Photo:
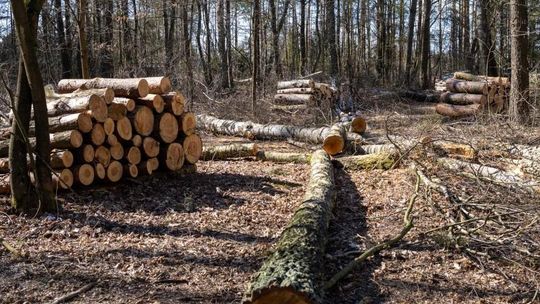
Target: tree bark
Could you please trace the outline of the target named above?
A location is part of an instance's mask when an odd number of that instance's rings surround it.
[[[311,170],[310,179],[304,200],[300,205],[288,226],[282,234],[273,251],[263,264],[261,269],[255,274],[242,303],[318,303],[322,301],[320,293],[323,273],[321,267],[328,235],[328,227],[335,201],[335,191],[333,166],[328,155],[323,151],[319,150],[312,155],[311,162]]]
[[[509,113],[512,119],[518,123],[524,123],[528,122],[530,109],[529,98],[529,91],[528,52],[529,48],[528,43],[528,21],[527,0],[510,0],[511,12],[511,63],[512,75],[510,97],[510,104]]]

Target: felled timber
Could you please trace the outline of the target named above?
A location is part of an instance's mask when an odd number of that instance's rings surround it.
[[[378,153],[362,155],[354,156],[348,156],[335,159],[342,164],[345,168],[353,170],[368,170],[379,169],[386,170],[391,169],[394,165],[397,159],[396,154],[384,151]]]
[[[221,145],[209,147],[203,147],[203,150],[201,159],[206,161],[211,160],[224,160],[236,158],[243,158],[247,157],[256,156],[258,151],[258,145],[251,143],[247,144],[237,144]]]
[[[453,118],[460,118],[468,116],[473,116],[478,114],[481,108],[481,104],[461,105],[452,105],[444,103],[439,103],[436,107],[436,112],[441,115]]]
[[[257,160],[263,161],[267,161],[277,163],[293,163],[304,164],[310,163],[311,158],[311,154],[299,153],[278,152],[266,151],[261,150],[256,153]]]
[[[455,79],[448,79],[446,82],[446,86],[447,90],[451,92],[458,93],[478,94],[489,95],[490,87],[488,83],[484,81],[466,81]]]
[[[278,90],[288,89],[297,88],[314,88],[316,83],[312,80],[293,80],[291,81],[284,81],[278,82],[277,87]]]
[[[58,84],[58,91],[61,93],[70,93],[80,89],[95,89],[110,88],[114,90],[115,96],[120,97],[138,98],[147,96],[150,92],[150,89],[148,81],[144,79],[124,79],[102,78],[96,78],[92,79],[63,79]]]
[[[242,303],[282,303],[286,304],[293,303],[321,303],[322,299],[320,292],[322,288],[323,262],[325,248],[328,235],[328,227],[335,201],[335,190],[333,166],[326,152],[319,150],[312,154],[311,163],[311,175],[304,200],[296,211],[291,221],[280,237],[273,251],[253,278]]]
[[[450,92],[446,92],[440,95],[440,102],[453,104],[456,105],[463,105],[478,104],[483,105],[487,104],[488,98],[487,96],[480,94],[455,93]]]

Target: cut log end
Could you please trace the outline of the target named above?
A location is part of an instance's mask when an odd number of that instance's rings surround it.
[[[133,121],[133,127],[137,133],[143,136],[148,136],[152,133],[154,126],[154,115],[151,109],[145,106],[140,106],[135,110],[136,112]]]
[[[85,145],[82,150],[82,157],[84,161],[84,162],[89,163],[93,161],[95,157],[95,148],[92,146],[94,145],[87,144],[89,145]]]
[[[91,140],[94,145],[98,146],[102,145],[105,141],[106,139],[106,135],[105,130],[102,124],[99,123],[95,125],[94,126],[91,132]]]
[[[94,167],[89,164],[84,164],[75,169],[74,176],[74,177],[77,182],[85,186],[87,186],[91,185],[94,181],[95,176]]]
[[[323,149],[330,155],[335,155],[343,151],[344,147],[345,147],[345,143],[344,139],[340,136],[336,135],[332,135],[327,137],[326,137],[323,143]]]
[[[139,148],[135,147],[130,147],[128,151],[126,151],[125,159],[131,164],[135,164],[136,165],[140,163],[142,158],[141,153]]]
[[[68,189],[72,187],[74,183],[74,179],[73,172],[69,169],[65,169],[58,173],[58,176],[54,176],[53,179],[57,184],[59,188],[66,189]]]
[[[103,126],[105,133],[105,134],[109,136],[113,134],[115,130],[115,123],[113,119],[112,118],[108,118],[104,123]]]
[[[191,112],[187,112],[182,114],[180,119],[181,123],[182,130],[186,135],[190,135],[195,133],[196,129],[196,116]]]
[[[76,130],[72,130],[74,131],[71,131],[69,141],[72,147],[74,148],[78,148],[82,146],[83,142],[83,138],[82,133]]]
[[[78,114],[77,122],[78,130],[84,133],[89,133],[92,129],[93,128],[92,115],[88,113],[82,113]]]
[[[252,300],[248,300],[243,302],[245,304],[273,304],[277,303],[284,304],[311,304],[312,302],[306,296],[295,290],[291,288],[287,287],[274,287],[270,289],[262,291],[259,295],[255,295]]]
[[[93,117],[94,118],[99,122],[103,122],[107,119],[108,113],[107,104],[103,98],[96,95],[91,95],[88,104],[88,108],[91,112]]]
[[[95,174],[98,179],[103,180],[106,178],[106,169],[104,165],[100,163],[96,163],[94,167],[95,171]]]
[[[199,135],[195,134],[193,134],[186,137],[183,142],[183,146],[186,160],[190,163],[193,164],[197,163],[200,158],[201,158],[202,154],[202,141]]]
[[[151,137],[145,137],[142,144],[145,155],[149,157],[149,158],[153,158],[158,156],[160,151],[160,143],[153,138]]]
[[[175,116],[169,113],[164,113],[159,119],[159,123],[158,127],[159,133],[160,138],[166,143],[171,143],[177,139],[179,131],[179,127],[178,122]]]
[[[133,135],[132,130],[132,126],[131,122],[128,117],[123,117],[123,118],[117,121],[116,126],[117,133],[120,137],[122,139],[128,141],[126,140],[131,140],[131,139]]]
[[[110,152],[112,159],[117,160],[121,160],[124,156],[124,148],[121,143],[120,145],[118,142],[118,144],[112,145],[110,148]]]
[[[137,134],[133,136],[132,141],[133,145],[137,147],[141,147],[143,141],[142,136],[141,136]]]
[[[351,129],[354,133],[363,134],[367,129],[367,123],[365,119],[361,117],[356,117],[352,120],[351,125]]]
[[[181,144],[177,143],[173,143],[169,145],[168,145],[167,149],[164,151],[165,155],[165,161],[164,163],[167,169],[174,171],[180,170],[184,164],[185,158],[184,150]]]
[[[124,170],[128,173],[130,177],[135,178],[139,176],[139,171],[137,165],[131,164],[130,164],[123,166],[125,167]]]
[[[111,160],[111,154],[109,149],[104,146],[99,146],[95,151],[95,160],[102,164],[106,167],[110,164]]]
[[[123,165],[118,161],[114,161],[108,166],[107,171],[107,179],[112,182],[116,182],[120,181],[123,175]]]

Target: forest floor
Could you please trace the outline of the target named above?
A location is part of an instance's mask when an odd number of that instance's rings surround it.
[[[117,185],[90,190],[81,189],[58,195],[64,209],[60,214],[35,217],[20,217],[9,213],[7,196],[0,205],[0,236],[25,255],[20,258],[0,247],[0,303],[47,303],[88,283],[96,283],[95,287],[76,298],[73,303],[239,303],[252,275],[257,270],[300,203],[309,177],[309,165],[263,163],[246,158],[232,161],[199,162],[197,173],[184,176],[169,174],[123,182]],[[487,220],[474,223],[472,235],[453,235],[442,229],[439,233],[427,233],[435,228],[449,225],[449,215],[456,212],[456,206],[449,206],[441,195],[422,190],[414,211],[415,227],[396,248],[385,251],[369,260],[326,295],[329,303],[530,303],[540,300],[539,204],[537,196],[457,175],[439,168],[433,160],[437,157],[425,151],[409,156],[431,176],[436,176],[455,192],[468,198],[463,206],[478,217],[502,210],[515,210],[515,217],[500,216],[501,227]],[[337,203],[330,227],[330,237],[323,267],[328,278],[367,248],[397,234],[401,228],[404,209],[415,188],[415,178],[405,161],[394,170],[348,171],[336,168]],[[432,104],[372,98],[369,103],[359,104],[370,124],[368,136],[375,142],[384,142],[387,134],[398,134],[415,140],[425,136],[471,142],[538,144],[539,129],[513,129],[498,120],[449,122],[432,113]],[[277,151],[302,151],[297,147],[281,142],[261,142],[261,149]],[[205,134],[205,145],[244,141],[237,138],[217,137]],[[292,119],[265,117],[293,124],[303,117],[291,115]],[[493,163],[487,152],[479,161]],[[229,118],[244,119],[241,113]],[[221,112],[218,107],[209,112]]]

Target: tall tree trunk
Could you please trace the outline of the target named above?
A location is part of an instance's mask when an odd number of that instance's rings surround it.
[[[56,16],[57,38],[57,42],[60,49],[60,54],[62,70],[62,78],[71,78],[71,61],[70,50],[66,44],[66,39],[64,23],[62,11],[62,0],[55,0],[54,3]],[[67,38],[70,39],[70,37]]]
[[[257,93],[259,80],[260,74],[259,76],[260,50],[259,42],[260,28],[260,21],[261,15],[260,0],[253,0],[253,20],[252,31],[253,29],[252,38],[253,42],[252,57],[252,104],[252,112],[255,116]]]
[[[483,67],[482,73],[491,76],[497,76],[498,72],[496,59],[494,51],[494,46],[492,42],[492,38],[490,24],[490,8],[491,10],[490,0],[480,0],[480,46],[482,53],[482,61],[481,63]]]
[[[529,82],[528,59],[528,13],[527,0],[510,0],[511,16],[511,66],[512,72],[511,79],[510,108],[509,110],[511,118],[518,123],[526,123],[529,118],[530,107],[529,102]]]
[[[53,191],[53,185],[49,169],[50,157],[49,131],[47,109],[43,82],[36,53],[38,16],[44,1],[31,1],[25,5],[23,1],[11,0],[12,9],[16,25],[16,30],[19,41],[20,48],[26,74],[22,73],[19,79],[19,91],[24,98],[19,97],[17,109],[21,106],[28,113],[21,113],[27,121],[22,121],[19,131],[23,130],[27,134],[30,112],[28,103],[32,103],[34,110],[36,145],[36,152],[37,158],[35,163],[36,177],[36,186],[39,200],[37,205],[27,201],[23,196],[22,207],[36,209],[40,211],[55,211],[57,207]],[[13,196],[13,206],[18,209],[16,198],[29,194],[25,192]],[[25,158],[22,162],[26,163],[26,156],[29,151],[25,147],[24,151],[19,151]],[[10,165],[12,169],[16,166],[27,167],[21,163],[12,163]],[[16,183],[11,190],[21,190],[21,184]],[[22,139],[15,135],[11,141]],[[23,89],[29,91],[30,95],[24,93]],[[18,173],[27,175],[27,171]],[[16,122],[13,127],[18,128]],[[16,151],[11,150],[13,156]],[[26,98],[30,97],[31,101]]]
[[[87,0],[78,0],[78,27],[79,41],[80,55],[81,75],[83,79],[90,79],[89,64],[89,56],[87,35],[86,31],[87,15]]]
[[[104,10],[104,25],[103,34],[104,50],[102,53],[101,77],[114,77],[114,69],[113,46],[113,21],[114,1],[105,1]]]
[[[226,47],[226,40],[227,38],[225,22],[225,0],[218,0],[217,5],[218,44],[218,49],[221,61],[221,87],[225,89],[230,88],[229,76],[228,57]]]
[[[328,71],[329,76],[335,79],[338,75],[338,60],[336,40],[335,7],[335,0],[325,0],[326,8],[326,27],[327,25],[326,34],[326,43],[329,51],[330,61]]]
[[[280,79],[283,73],[282,70],[280,55],[279,39],[280,33],[283,27],[287,13],[290,2],[290,0],[288,0],[284,3],[284,7],[283,12],[281,16],[278,15],[278,8],[276,5],[276,0],[269,0],[269,7],[271,18],[272,43],[273,49],[273,63],[276,74]]]
[[[430,37],[431,15],[431,0],[424,0],[424,10],[422,34],[422,52],[421,61],[422,81],[422,85],[423,89],[427,89],[431,87],[431,82],[429,74],[430,47],[430,43],[431,41]]]
[[[412,76],[411,74],[413,62],[412,62],[414,35],[414,30],[416,15],[417,4],[417,0],[411,0],[410,13],[409,11],[408,34],[407,48],[406,63],[406,68],[405,75],[407,84],[411,84],[410,83]]]
[[[470,15],[469,17],[470,9],[469,0],[463,0],[463,40],[464,42],[463,49],[464,47],[465,66],[467,70],[473,70],[473,62],[471,54],[470,29]]]
[[[300,44],[301,66],[301,73],[304,74],[307,72],[307,55],[306,22],[306,0],[300,0]]]

